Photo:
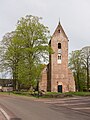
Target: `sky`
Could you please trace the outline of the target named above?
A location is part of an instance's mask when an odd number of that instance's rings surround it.
[[[80,49],[86,46],[90,46],[90,0],[0,0],[0,40],[2,40],[2,39],[5,34],[6,33],[15,30],[16,25],[18,20],[22,17],[26,16],[27,15],[31,15],[41,17],[43,18],[42,23],[43,21],[43,24],[49,27],[50,33],[52,35],[56,28],[60,19],[61,24],[65,32],[68,37],[69,41],[69,52]]]

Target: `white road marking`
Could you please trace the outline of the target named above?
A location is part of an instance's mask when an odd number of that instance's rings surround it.
[[[10,117],[1,107],[0,110],[6,118],[8,120],[10,120]]]
[[[85,109],[89,110],[90,108],[90,107],[84,107],[82,108],[71,108],[74,109],[78,110]]]
[[[80,105],[85,105],[87,103],[73,103],[75,104],[69,103],[65,103],[67,104],[60,104],[57,106],[69,106]]]

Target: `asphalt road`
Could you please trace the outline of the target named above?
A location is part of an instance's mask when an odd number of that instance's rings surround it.
[[[19,118],[21,118],[21,120],[90,120],[90,97],[82,97],[72,98],[56,99],[47,99],[49,100],[43,99],[44,100],[40,99],[32,99],[23,97],[7,96],[0,96],[0,103],[3,107],[3,104],[7,109],[7,113],[9,109],[13,114]]]

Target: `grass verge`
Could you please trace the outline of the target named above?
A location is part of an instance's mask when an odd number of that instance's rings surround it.
[[[1,95],[13,95],[22,96],[26,96],[38,98],[38,97],[43,98],[60,98],[67,97],[80,96],[90,96],[90,92],[70,92],[62,93],[52,92],[48,92],[44,94],[38,96],[38,92],[34,93],[36,94],[28,92],[16,91],[12,91],[14,92],[0,92]]]

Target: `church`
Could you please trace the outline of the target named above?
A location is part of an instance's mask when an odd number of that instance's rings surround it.
[[[59,23],[55,31],[52,36],[50,41],[49,44],[53,50],[53,54],[49,55],[49,64],[43,69],[40,82],[39,83],[39,90],[42,90],[46,92],[48,91],[51,92],[68,92],[75,91],[75,83],[73,75],[71,71],[68,67],[68,42],[69,42],[68,38],[61,25],[60,22]]]

